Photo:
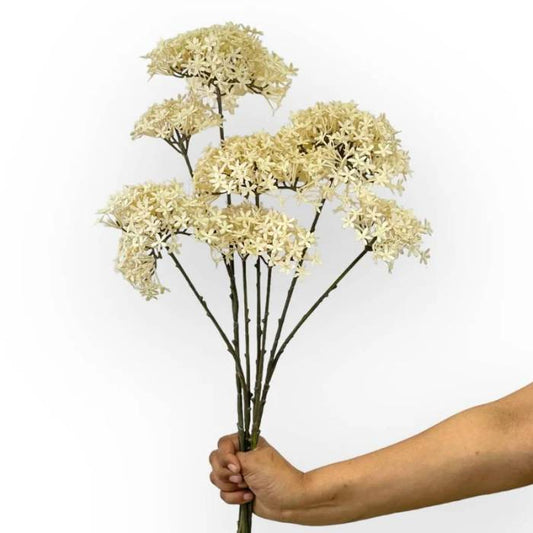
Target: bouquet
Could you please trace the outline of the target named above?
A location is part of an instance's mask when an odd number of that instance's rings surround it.
[[[116,268],[148,301],[167,291],[156,270],[160,261],[171,260],[217,331],[235,367],[238,436],[242,452],[256,447],[269,389],[278,361],[303,324],[344,278],[367,254],[387,265],[390,271],[399,255],[411,255],[426,264],[430,251],[422,247],[423,236],[431,233],[430,225],[379,192],[390,192],[389,196],[400,195],[410,171],[408,152],[401,148],[397,133],[383,114],[376,116],[360,109],[354,102],[322,102],[291,114],[290,121],[273,135],[262,131],[250,135],[225,137],[226,116],[235,113],[241,97],[248,94],[262,95],[273,108],[278,108],[298,70],[262,45],[261,32],[248,26],[230,23],[190,31],[160,42],[147,56],[149,74],[171,76],[185,80],[186,92],[151,106],[135,124],[131,137],[148,136],[161,139],[183,158],[191,180],[187,187],[178,181],[129,185],[113,196],[101,212],[101,221],[121,232]],[[353,258],[288,332],[284,326],[298,281],[310,263],[318,262],[316,232],[326,203],[331,202],[346,228],[352,229],[356,237]],[[194,239],[210,248],[212,259],[226,271],[230,297],[228,328],[213,313],[178,253],[183,239]],[[188,157],[192,137],[209,127],[218,130],[217,145],[208,146],[196,163]],[[288,194],[309,207],[313,220],[307,228],[283,209]],[[270,309],[275,277],[288,276],[290,280],[281,310]],[[239,506],[238,533],[251,532],[252,502]],[[266,198],[277,203],[279,210],[266,205]],[[271,316],[275,312],[278,319],[272,323]]]

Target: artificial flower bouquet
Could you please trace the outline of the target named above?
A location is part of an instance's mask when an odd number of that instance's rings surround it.
[[[410,171],[408,153],[401,148],[397,133],[383,114],[376,116],[360,109],[353,101],[321,103],[293,113],[289,122],[273,135],[262,131],[250,135],[225,137],[226,116],[235,113],[241,97],[248,94],[262,95],[273,108],[278,107],[298,70],[262,45],[260,31],[240,24],[229,23],[194,30],[160,42],[147,56],[149,75],[165,75],[184,79],[185,93],[151,106],[135,124],[131,137],[149,136],[163,140],[183,158],[189,175],[186,186],[177,180],[129,185],[112,197],[101,213],[103,223],[119,230],[120,238],[116,268],[148,300],[156,298],[167,290],[157,274],[158,263],[166,259],[172,261],[219,334],[235,368],[237,403],[237,426],[241,451],[253,449],[258,441],[267,396],[276,365],[291,340],[318,306],[366,254],[392,268],[396,258],[406,253],[426,263],[430,252],[422,246],[423,236],[430,233],[430,225],[379,192],[401,194]],[[346,227],[355,233],[353,259],[287,332],[287,317],[297,284],[311,263],[319,261],[316,235],[326,202],[330,202]],[[230,297],[227,317],[216,317],[190,274],[190,266],[179,252],[182,239],[193,239],[208,246],[213,260],[226,271]],[[206,147],[199,160],[193,163],[188,155],[192,137],[209,127],[218,130],[217,144]],[[311,222],[307,228],[286,212],[284,199],[289,195],[309,206]],[[271,309],[271,296],[281,276],[289,276],[288,288],[281,309]],[[238,533],[251,532],[252,502],[239,507]],[[266,200],[276,203],[277,209],[266,205]]]

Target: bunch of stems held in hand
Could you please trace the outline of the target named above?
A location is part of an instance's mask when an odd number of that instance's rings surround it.
[[[375,237],[364,248],[337,277],[299,320],[283,341],[280,342],[286,318],[298,279],[298,273],[294,274],[290,283],[277,324],[272,345],[269,351],[268,361],[265,361],[270,310],[273,268],[261,256],[255,259],[255,297],[256,319],[255,323],[256,347],[255,382],[252,388],[251,356],[250,307],[248,275],[248,257],[240,257],[240,272],[242,280],[241,296],[239,296],[237,262],[235,255],[224,262],[229,281],[233,328],[233,340],[229,339],[175,254],[170,252],[170,256],[219,333],[228,351],[234,360],[237,396],[237,426],[241,451],[248,451],[255,448],[259,438],[262,418],[272,378],[277,364],[286,347],[306,320],[329,295],[350,271],[372,248]],[[252,503],[241,505],[239,532],[249,531],[249,521],[251,523]],[[316,212],[310,228],[311,233],[315,232],[325,201],[325,197]],[[244,326],[244,349],[241,349],[240,333],[242,318]],[[221,122],[219,129],[221,147],[225,139],[224,127]],[[181,153],[188,167],[193,173],[187,151]],[[224,120],[220,96],[217,100],[220,117]],[[266,285],[263,292],[263,270],[266,270]],[[231,205],[231,195],[227,194],[227,204]],[[256,205],[259,205],[259,193],[255,198]],[[303,263],[305,251],[298,265]],[[242,317],[240,310],[242,302]]]

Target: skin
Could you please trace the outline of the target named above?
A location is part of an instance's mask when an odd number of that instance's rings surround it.
[[[305,525],[327,525],[351,522],[517,488],[533,484],[533,383],[503,398],[463,411],[410,438],[368,454],[326,466],[304,473],[293,466],[262,437],[256,449],[248,452],[239,452],[237,433],[222,437],[210,457],[212,483],[220,489],[220,496],[227,504],[241,504],[254,499],[253,509],[255,514],[266,519]]]

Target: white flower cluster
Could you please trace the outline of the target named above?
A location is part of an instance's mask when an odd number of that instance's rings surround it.
[[[280,130],[281,143],[285,145],[296,145],[300,152],[307,153],[321,148],[325,158],[329,158],[329,167],[335,169],[327,177],[333,180],[333,187],[342,184],[359,186],[361,184],[383,186],[397,192],[403,192],[403,183],[410,171],[408,153],[401,149],[397,134],[383,113],[377,117],[368,112],[360,110],[355,102],[341,102],[336,101],[328,103],[318,103],[311,107],[291,114],[290,124]],[[317,176],[317,180],[324,182],[324,176]]]
[[[211,107],[193,94],[187,94],[152,105],[137,121],[131,134],[133,140],[142,136],[150,136],[168,140],[181,137],[188,138],[197,133],[210,127],[219,126],[221,122],[220,114],[214,112]]]
[[[245,203],[220,208],[197,196],[190,196],[185,193],[181,184],[175,181],[165,183],[149,183],[133,186],[127,186],[119,193],[112,196],[106,207],[100,211],[103,224],[122,230],[116,266],[126,279],[148,299],[155,297],[167,290],[160,283],[156,272],[157,260],[161,258],[163,252],[178,253],[180,245],[178,238],[182,235],[192,235],[200,241],[208,244],[215,254],[214,258],[229,260],[237,253],[244,258],[251,255],[262,257],[270,267],[279,267],[285,271],[297,269],[297,274],[301,274],[304,254],[314,243],[314,236],[307,230],[299,226],[294,219],[278,211]]]
[[[150,74],[162,74],[185,78],[190,86],[188,94],[151,106],[134,125],[133,138],[145,135],[164,139],[184,156],[193,178],[193,192],[189,197],[178,182],[132,186],[113,196],[103,213],[103,222],[122,231],[117,266],[126,278],[149,299],[165,291],[157,278],[156,265],[164,250],[176,254],[181,234],[191,235],[210,246],[215,259],[230,260],[236,255],[261,257],[269,266],[302,273],[305,260],[315,260],[307,251],[315,242],[314,235],[284,213],[263,207],[258,196],[265,194],[281,195],[283,190],[292,191],[298,199],[320,210],[327,199],[337,203],[336,210],[344,212],[344,226],[354,228],[357,237],[372,247],[374,257],[385,262],[391,270],[395,260],[404,253],[418,257],[423,263],[429,259],[429,251],[422,249],[422,237],[432,232],[429,223],[421,221],[394,201],[381,198],[375,190],[384,187],[397,194],[402,194],[405,180],[410,173],[408,153],[401,148],[397,133],[383,114],[376,116],[362,110],[353,102],[320,103],[292,114],[289,123],[273,135],[263,132],[226,138],[221,147],[207,147],[194,169],[188,157],[188,149],[191,136],[209,127],[222,126],[222,116],[214,107],[213,98],[232,112],[238,97],[248,93],[261,94],[272,103],[279,104],[289,86],[296,69],[262,46],[258,30],[242,25],[229,23],[191,31],[161,42],[148,56]],[[222,208],[215,204],[220,195],[233,195],[232,204]]]
[[[188,79],[191,88],[199,94],[216,97],[215,90],[220,91],[226,109],[232,111],[235,107],[237,98],[249,93],[263,95],[270,104],[279,105],[291,83],[290,77],[296,73],[296,69],[291,65],[285,64],[281,57],[265,48],[260,41],[261,32],[253,28],[239,24],[227,23],[193,30],[160,42],[157,47],[146,55],[149,60],[148,71],[150,75],[159,74],[174,76]]]
[[[194,217],[193,225],[196,238],[208,244],[211,248],[219,253],[221,258],[231,259],[234,253],[238,253],[240,257],[255,256],[262,257],[270,267],[280,267],[284,272],[297,268],[297,274],[301,273],[302,268],[297,265],[304,259],[304,254],[315,242],[314,236],[307,230],[298,225],[295,219],[289,217],[284,213],[275,210],[256,206],[247,202],[236,205],[231,205],[224,208],[210,206]]]
[[[381,198],[376,195],[365,186],[359,188],[357,196],[345,202],[343,209],[345,213],[344,218],[344,226],[355,229],[357,237],[367,244],[371,243],[374,259],[384,260],[391,272],[395,260],[403,253],[417,257],[423,263],[427,263],[429,256],[429,249],[421,250],[422,236],[431,234],[431,226],[427,220],[421,221],[417,219],[411,211],[400,207],[395,201]]]
[[[300,185],[315,183],[317,176],[329,175],[333,170],[322,148],[304,153],[298,149],[298,145],[288,143],[278,135],[272,136],[264,131],[246,136],[236,136],[226,139],[223,148],[209,147],[198,162],[194,174],[195,191],[199,194],[215,195],[224,194],[237,194],[247,197],[252,194],[260,194],[281,189],[291,189],[296,191]]]
[[[112,196],[105,208],[100,211],[102,215],[101,221],[107,225],[122,230],[116,267],[130,283],[148,299],[163,293],[165,289],[159,281],[156,271],[157,260],[161,257],[162,251],[177,252],[179,248],[178,235],[186,233],[191,223],[189,213],[197,208],[198,202],[186,195],[180,183],[173,181],[159,184],[151,183],[124,187],[122,191]]]
[[[354,102],[319,103],[312,107],[292,114],[290,123],[274,135],[261,132],[246,136],[228,138],[222,148],[208,148],[198,163],[194,175],[195,190],[200,195],[238,194],[247,198],[254,194],[272,193],[281,189],[289,189],[295,192],[301,200],[319,208],[325,199],[339,202],[338,209],[347,213],[345,226],[352,226],[367,243],[376,237],[373,248],[375,258],[385,261],[390,269],[395,259],[405,251],[425,262],[429,256],[421,248],[422,236],[431,232],[429,224],[418,221],[410,211],[402,209],[395,201],[380,198],[375,192],[375,188],[384,187],[398,194],[403,192],[404,182],[410,172],[408,153],[401,149],[397,134],[384,115],[375,116],[359,109]]]

